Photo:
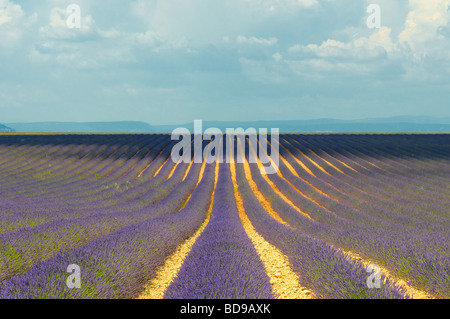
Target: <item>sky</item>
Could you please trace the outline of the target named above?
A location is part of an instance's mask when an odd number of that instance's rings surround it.
[[[403,115],[450,117],[450,0],[146,0],[125,1],[121,0],[90,1],[84,0],[0,0],[0,123],[50,121],[143,121],[153,125],[190,123],[196,119],[234,121],[275,120],[299,120],[323,118],[350,119],[399,116]],[[381,10],[381,24],[379,28],[370,28],[367,21],[373,12],[366,12],[369,4],[377,4]],[[66,8],[73,3],[80,7],[80,28],[68,28],[67,20],[74,21]]]

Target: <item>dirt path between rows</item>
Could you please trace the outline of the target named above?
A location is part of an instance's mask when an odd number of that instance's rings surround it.
[[[164,264],[157,272],[155,276],[146,287],[144,291],[137,299],[163,299],[167,287],[174,281],[186,258],[194,244],[205,228],[209,224],[210,214],[212,210],[213,202],[218,176],[219,165],[216,163],[215,172],[215,179],[214,188],[211,197],[211,203],[205,220],[201,226],[196,232],[196,233],[180,245],[172,255],[168,257]],[[205,166],[205,161],[202,166],[197,185],[199,184],[203,177]],[[190,195],[188,199],[190,199]]]

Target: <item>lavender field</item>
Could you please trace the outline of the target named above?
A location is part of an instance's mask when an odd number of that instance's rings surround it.
[[[353,298],[450,298],[450,134],[341,134],[280,134],[280,157],[278,174],[261,174],[261,162],[253,163],[247,159],[252,149],[245,143],[247,160],[243,163],[174,163],[171,159],[171,151],[176,142],[165,134],[53,135],[2,134],[0,138],[0,298],[242,298],[246,299],[269,298]],[[77,264],[81,270],[81,288],[67,287],[68,265]],[[368,288],[368,265],[377,265],[380,269],[381,286]]]

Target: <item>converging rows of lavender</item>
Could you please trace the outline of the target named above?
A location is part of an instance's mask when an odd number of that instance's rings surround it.
[[[271,275],[242,218],[246,216],[257,234],[286,257],[290,268],[298,277],[298,285],[307,288],[315,298],[412,298],[400,281],[435,298],[450,298],[450,135],[364,134],[281,134],[279,171],[268,176],[261,173],[261,164],[248,161],[251,148],[245,143],[247,161],[243,163],[176,163],[171,160],[171,151],[176,142],[165,134],[121,134],[89,135],[85,134],[35,135],[4,134],[0,136],[0,298],[138,298],[182,244],[199,232],[173,280],[164,290],[163,298],[277,298]],[[388,270],[388,275],[383,274],[382,287],[370,288],[367,284],[367,268],[364,260]],[[68,268],[73,263],[81,268],[81,287],[76,289],[67,286]],[[206,149],[210,141],[204,141],[202,146]]]

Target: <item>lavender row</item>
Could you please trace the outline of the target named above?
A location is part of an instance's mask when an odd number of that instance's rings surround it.
[[[312,145],[318,145],[319,149],[323,147],[328,147],[337,151],[353,150],[357,152],[360,159],[367,161],[364,165],[368,165],[373,168],[375,167],[368,163],[372,162],[385,169],[378,170],[382,174],[393,169],[394,168],[399,171],[412,169],[416,169],[419,174],[423,166],[428,164],[423,162],[415,164],[415,158],[422,157],[424,156],[424,150],[421,148],[416,148],[412,142],[404,146],[408,146],[408,152],[399,152],[399,149],[404,145],[400,144],[395,144],[395,148],[392,148],[390,153],[386,153],[377,145],[372,145],[366,138],[363,140],[357,139],[353,141],[351,138],[345,140],[341,140],[336,143],[330,137],[330,140],[325,139],[321,139]],[[429,166],[433,169],[442,169],[442,165],[446,165],[442,158],[435,165]],[[421,176],[426,178],[428,183],[432,186],[434,182],[429,173]],[[434,148],[432,153],[428,152],[427,159],[433,157],[435,153],[440,150],[438,148]],[[387,145],[392,144],[386,136],[385,143]],[[440,175],[434,176],[439,179]],[[354,153],[351,157],[356,156]],[[364,162],[359,163],[364,164]]]
[[[123,196],[126,194],[120,194],[115,196],[108,202],[111,206],[102,206],[98,203],[94,203],[90,206],[75,206],[77,207],[55,203],[50,212],[44,207],[40,208],[34,203],[28,204],[28,209],[18,212],[14,205],[9,206],[9,211],[14,211],[14,214],[6,216],[0,219],[0,233],[16,230],[25,227],[31,227],[47,223],[61,218],[66,220],[85,216],[89,216],[97,214],[99,210],[107,211],[110,213],[127,211],[130,212],[143,208],[150,204],[154,203],[163,197],[180,182],[183,177],[188,166],[186,163],[178,166],[170,180],[165,181],[165,177],[153,179],[143,190],[139,190],[139,188],[135,187],[126,192],[128,197]],[[199,173],[199,169],[198,165],[193,165],[185,179],[196,179]],[[155,187],[164,182],[159,188]]]
[[[369,289],[366,284],[367,275],[366,270],[361,263],[349,259],[346,255],[332,247],[322,240],[311,238],[298,230],[290,228],[276,221],[265,211],[252,191],[245,176],[243,164],[236,164],[236,176],[239,192],[242,197],[245,211],[257,231],[268,241],[280,249],[288,258],[293,270],[299,274],[299,284],[313,291],[318,298],[403,298],[407,297],[402,289],[396,286],[388,279],[381,289]]]
[[[349,169],[339,162],[336,158],[340,158],[339,157],[336,152],[328,148],[325,145],[320,148],[316,147],[313,147],[314,149],[322,158],[327,160],[340,169],[346,174],[342,175],[338,175],[340,178],[349,180],[352,176],[356,182],[360,174],[365,174],[365,168],[361,172],[357,173]],[[402,180],[403,174],[399,175],[397,171],[394,173],[388,173],[392,175],[386,177],[388,178],[384,178],[384,186],[382,185],[381,191],[383,191],[384,196],[388,195],[388,197],[391,193],[385,191],[385,187],[390,187],[385,183],[388,182],[388,184],[393,177],[397,180]],[[424,186],[420,179],[413,180],[409,179],[406,185],[404,183],[401,189],[403,190],[407,188],[411,185],[416,185],[420,182],[422,189]],[[447,199],[440,194],[439,195],[440,188],[434,188],[432,194],[434,199],[439,198],[442,200]],[[350,167],[352,164],[348,158],[341,158],[340,159],[347,163]],[[401,195],[396,197],[398,199],[405,197],[404,191]],[[374,166],[373,170],[378,171]],[[379,195],[378,191],[374,194]],[[416,194],[420,189],[416,190]],[[328,154],[333,154],[333,157]],[[380,188],[377,189],[380,190]]]
[[[365,163],[360,161],[367,161],[373,163],[380,167],[385,168],[385,170],[381,170],[373,166],[371,166],[373,170],[377,171],[380,175],[387,174],[394,168],[398,171],[407,171],[409,176],[400,176],[402,180],[415,182],[420,175],[421,179],[421,183],[426,186],[428,184],[432,187],[436,186],[435,181],[440,179],[440,174],[435,172],[441,172],[443,162],[441,161],[439,166],[434,167],[439,171],[430,171],[425,174],[420,174],[423,167],[415,166],[413,161],[414,157],[418,156],[414,150],[410,151],[406,164],[400,164],[401,157],[399,155],[393,159],[383,156],[383,160],[378,160],[381,156],[378,148],[375,153],[372,149],[366,149],[362,152],[355,149],[355,145],[348,142],[338,144],[341,146],[336,150],[339,152],[347,152],[352,160],[356,160],[360,157],[359,163],[363,164]],[[405,184],[405,188],[409,188],[409,184]],[[416,180],[412,179],[415,175]],[[327,146],[325,142],[323,146]]]
[[[29,176],[24,176],[20,182],[15,184],[15,188],[19,186],[22,191],[25,187],[29,188],[40,184],[45,185],[55,181],[55,173],[64,168],[69,167],[75,163],[83,157],[88,155],[89,153],[84,152],[80,154],[79,153],[69,156],[72,154],[67,154],[67,158],[63,161],[57,163],[54,158],[48,161],[45,166],[41,169],[34,167],[32,177],[39,176],[40,178],[39,180],[35,181],[29,179]],[[134,147],[141,147],[142,144],[134,144],[133,148]]]
[[[448,224],[448,220],[429,214],[422,215],[421,212],[415,213],[414,217],[407,216],[415,212],[410,210],[405,210],[397,203],[392,203],[388,206],[384,205],[381,198],[375,198],[369,194],[359,190],[351,183],[346,183],[342,178],[338,179],[332,176],[324,176],[321,172],[315,171],[316,177],[306,173],[293,159],[291,155],[286,153],[282,147],[279,152],[290,164],[301,178],[314,186],[332,198],[330,198],[317,192],[310,186],[305,186],[303,181],[295,177],[285,168],[282,174],[299,189],[309,188],[308,195],[325,206],[334,211],[346,211],[349,204],[362,213],[350,218],[358,218],[363,222],[362,218],[369,212],[372,216],[377,216],[379,221],[386,220],[397,221],[397,223],[404,224],[412,218],[419,221],[427,217],[427,222],[431,223],[430,227],[437,227],[446,232],[446,229],[433,224],[444,222]],[[285,146],[294,154],[296,150],[289,146]],[[398,213],[393,213],[392,208],[396,209]],[[402,217],[398,212],[404,213]],[[327,181],[332,181],[332,183],[327,183]],[[284,166],[281,162],[280,167]],[[317,176],[323,177],[319,179]]]
[[[18,163],[17,164],[27,168],[32,167],[39,161],[35,159],[33,159],[32,153],[27,153],[20,157],[17,157],[16,155],[15,159]],[[38,159],[40,160],[44,150],[52,145],[53,144],[49,144],[45,145],[42,145],[38,150],[37,155],[39,155]],[[112,137],[109,137],[105,139],[102,144],[105,143],[109,144],[109,146],[114,146],[114,141]],[[60,141],[60,144],[66,144],[71,140],[69,139],[64,143],[64,139],[60,140],[59,138],[55,137],[54,138],[59,141]],[[131,142],[131,139],[127,141]],[[9,168],[9,171],[11,171],[11,168]],[[73,143],[71,144],[75,144],[77,143]],[[26,164],[25,166],[23,165]]]
[[[263,265],[251,241],[246,233],[239,217],[234,196],[234,191],[229,166],[220,164],[218,181],[216,187],[211,218],[201,235],[194,244],[177,276],[165,293],[164,298],[173,299],[265,299],[274,297],[269,278],[266,273]]]
[[[66,187],[72,185],[84,190],[84,191],[88,191],[84,185],[92,185],[92,181],[99,179],[92,175],[108,163],[99,158],[99,160],[89,161],[88,163],[90,166],[89,170],[84,170],[83,174],[84,176],[71,180],[69,184],[63,185],[65,186],[62,190],[60,185],[56,184],[52,186],[51,182],[50,184],[52,189],[59,191],[56,195],[61,196],[61,193],[71,193],[73,196],[73,188]],[[111,155],[109,150],[107,155]],[[88,179],[85,178],[91,176],[92,177]],[[47,189],[43,191],[49,191],[48,187]],[[93,185],[89,187],[94,187]]]
[[[139,210],[119,212],[114,213],[99,209],[91,216],[69,220],[61,219],[54,221],[32,228],[25,228],[18,231],[0,235],[2,262],[3,264],[0,268],[0,280],[16,275],[37,263],[51,257],[57,252],[76,247],[126,226],[137,222],[163,215],[172,213],[180,208],[195,187],[197,179],[193,178],[181,183],[177,181],[173,183],[173,188],[170,192],[157,189],[153,201],[149,206]],[[145,200],[150,201],[150,197]],[[199,173],[199,167],[196,172]]]
[[[290,225],[315,238],[321,239],[340,248],[353,251],[390,269],[393,274],[412,283],[434,295],[447,298],[450,294],[448,275],[450,268],[450,262],[448,252],[450,252],[450,238],[447,234],[425,233],[421,234],[415,231],[406,231],[400,228],[389,230],[385,227],[362,225],[351,220],[344,219],[322,211],[320,218],[312,220],[299,213],[276,194],[267,182],[262,178],[256,165],[250,164],[253,179],[265,198],[270,198],[272,208]],[[278,176],[273,175],[272,181],[285,196],[304,211],[309,212],[312,208],[316,213],[321,211],[321,207],[315,207],[306,200],[295,193],[291,186]],[[433,283],[428,279],[433,277]],[[311,216],[318,217],[317,214]]]
[[[364,183],[355,179],[349,178],[345,175],[340,175],[340,177],[328,176],[318,173],[318,177],[331,185],[322,182],[320,186],[316,185],[330,196],[339,201],[341,201],[357,209],[361,209],[376,214],[384,210],[390,211],[433,223],[450,226],[450,219],[430,213],[431,210],[443,210],[430,202],[408,199],[401,197],[387,199],[380,195],[381,191],[376,192],[377,195],[369,193],[360,189]],[[305,179],[313,180],[313,177],[304,176]]]
[[[113,154],[118,150],[119,146],[118,145],[114,145],[107,147],[109,146],[105,145],[99,148],[103,152],[101,153],[95,153],[95,156],[92,158],[88,158],[88,160],[91,160],[93,164],[96,163],[100,162],[104,159]]]
[[[137,198],[141,205],[146,203],[145,198],[148,198],[152,189],[157,186],[162,182],[166,180],[168,174],[172,167],[162,168],[166,172],[159,175],[155,178],[137,187],[133,187],[115,195],[108,200],[103,202],[103,206],[111,206],[120,203],[126,209],[133,209],[127,202]],[[19,212],[17,208],[12,207],[15,211],[16,217],[29,219],[31,217],[28,212],[32,213],[34,217],[39,217],[38,212],[43,212],[44,216],[50,207],[54,213],[55,213],[69,209],[75,211],[72,205],[76,202],[72,197],[70,204],[62,205],[57,201],[53,204],[49,203],[47,205],[40,207],[36,207],[36,201],[30,204],[29,205],[29,209],[23,209]],[[77,208],[76,211],[82,210],[84,213],[88,210],[95,210],[102,207],[99,202],[94,202],[90,203],[88,201],[85,205],[77,204]],[[153,170],[156,170],[158,165],[162,162],[160,158],[159,160],[153,163],[154,165]],[[179,181],[184,172],[177,172],[177,174],[174,174],[178,181]],[[183,168],[187,168],[186,165],[180,167],[179,171]],[[80,198],[80,202],[84,200],[84,198]],[[172,180],[171,185],[175,184]],[[166,157],[168,154],[166,150]]]
[[[51,212],[45,211],[40,212],[33,208],[33,204],[29,206],[29,211],[4,217],[0,221],[1,226],[0,231],[5,233],[23,228],[27,228],[32,229],[37,226],[44,227],[46,223],[56,221],[63,219],[66,223],[70,223],[70,219],[85,218],[99,214],[100,211],[110,215],[116,213],[127,212],[131,213],[145,208],[157,202],[163,198],[179,184],[185,174],[188,164],[179,164],[171,178],[163,182],[157,187],[150,188],[143,193],[128,201],[119,201],[112,203],[110,207],[106,206],[93,205],[87,208],[73,207],[67,207],[64,205],[55,204]],[[193,165],[188,173],[188,176],[191,182],[195,181],[200,171],[199,165]]]
[[[72,173],[67,171],[65,173],[66,179],[62,182],[49,182],[49,187],[47,187],[47,194],[42,198],[48,200],[52,197],[62,198],[62,196],[72,198],[78,194],[86,193],[84,194],[91,195],[96,191],[100,191],[110,185],[128,186],[132,187],[134,185],[145,181],[142,179],[135,181],[131,186],[129,180],[115,179],[99,180],[101,179],[100,175],[95,175],[95,171],[90,172],[92,177],[87,180],[84,178],[80,180],[79,178],[68,178]],[[160,153],[162,149],[168,145],[164,143],[160,143],[152,149],[145,158],[142,159],[133,169],[130,173],[134,170],[136,172],[142,170],[150,165]],[[77,171],[72,170],[73,174],[77,174]],[[86,188],[85,185],[90,187]]]
[[[386,194],[390,194],[384,190],[387,187],[391,189],[396,189],[400,188],[406,192],[410,186],[411,187],[410,183],[413,181],[417,181],[417,179],[414,180],[412,176],[408,177],[408,183],[406,184],[396,180],[394,181],[397,185],[394,187],[388,184],[386,186],[386,180],[384,179],[383,172],[378,169],[374,167],[370,170],[365,170],[361,171],[357,177],[366,176],[368,177],[363,184],[359,186],[367,188],[372,183],[374,179],[376,180],[377,178],[382,180],[382,182],[378,184],[377,191]],[[313,154],[309,155],[317,162],[323,162],[322,160]],[[352,154],[350,158],[354,161],[357,160],[356,156]],[[405,175],[400,175],[396,174],[397,179],[401,179]],[[343,147],[340,147],[338,151],[342,153],[343,151]],[[430,195],[434,196],[437,194],[433,191]],[[353,172],[349,172],[350,176],[356,174]],[[421,192],[420,194],[415,193],[414,196],[421,196]],[[348,178],[348,176],[339,176],[343,178]],[[306,152],[308,150],[302,149]],[[318,172],[319,175],[322,172]],[[401,196],[404,194],[398,194]]]
[[[115,149],[117,150],[120,145],[120,144],[115,143],[117,144],[108,143],[108,141],[110,142],[113,140],[107,139],[106,138],[105,142],[107,146],[111,149]],[[29,165],[30,169],[28,170],[30,170],[32,174],[39,173],[38,167],[33,166]],[[49,157],[47,162],[50,163],[51,163],[56,160],[59,158],[53,158]],[[21,171],[21,172],[25,177],[28,175],[25,175],[26,171]],[[124,141],[129,143],[132,141],[130,140],[129,140]],[[63,158],[66,155],[71,155],[69,154],[63,154]],[[127,146],[127,144],[123,144],[126,146]],[[107,145],[110,144],[112,145]],[[104,143],[103,145],[105,145]],[[44,168],[45,170],[45,167]]]
[[[36,265],[20,276],[15,277],[0,285],[0,298],[8,299],[14,298],[136,298],[143,290],[145,285],[155,274],[158,268],[163,265],[165,260],[183,241],[192,236],[205,219],[207,210],[210,204],[210,198],[214,183],[214,166],[207,164],[202,180],[192,194],[191,199],[182,210],[173,214],[134,224],[83,246],[55,256],[43,262]],[[82,274],[81,281],[81,289],[69,289],[66,285],[67,274],[66,270],[69,264],[76,264],[80,266]]]

